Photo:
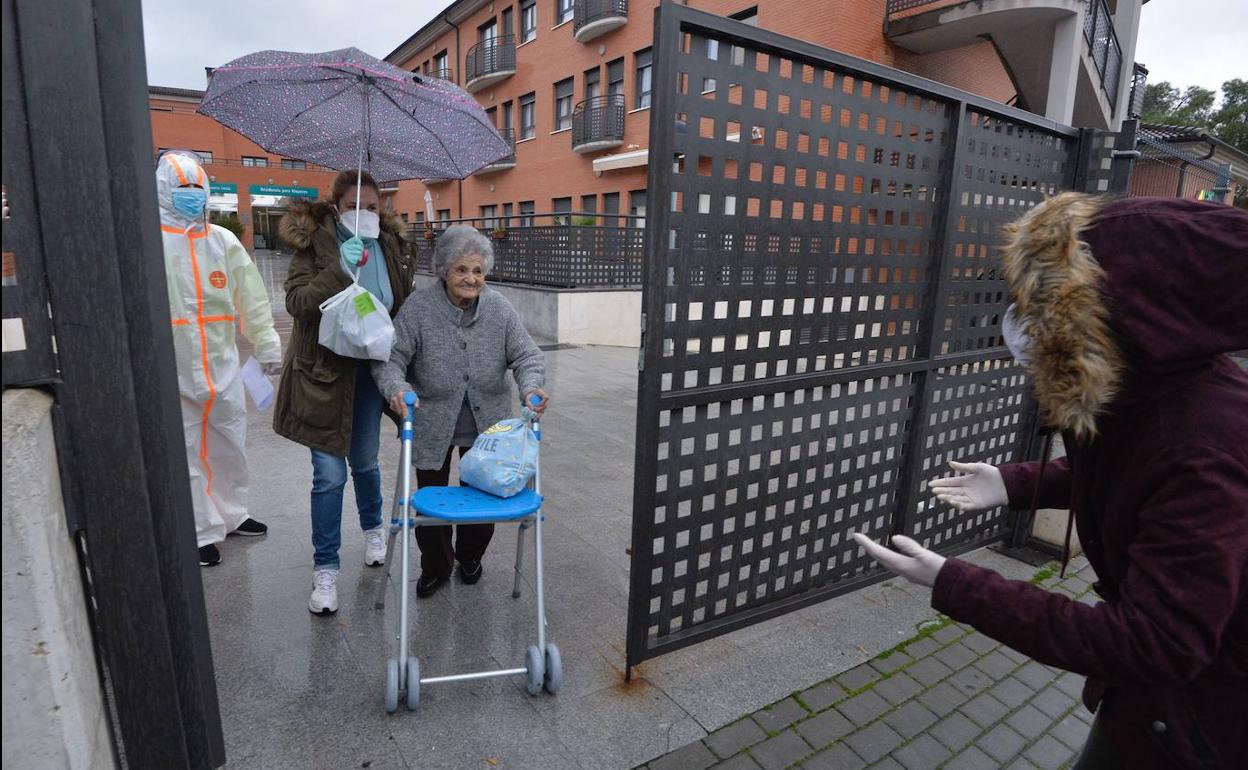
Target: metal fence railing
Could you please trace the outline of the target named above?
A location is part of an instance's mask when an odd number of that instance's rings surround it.
[[[1218,164],[1185,151],[1144,130],[1138,137],[1137,149],[1140,155],[1133,164],[1129,192],[1133,196],[1177,197],[1192,200],[1207,200],[1226,203],[1231,203],[1235,190],[1230,166]]]
[[[1093,135],[947,86],[685,6],[664,3],[658,15],[647,191],[655,205],[646,224],[642,351],[636,435],[627,666],[889,577],[848,535],[855,531],[882,538],[903,533],[946,555],[1004,539],[1019,522],[1002,508],[968,514],[939,504],[925,486],[959,456],[1003,464],[1032,456],[1035,414],[1026,374],[1003,347],[1000,324],[1009,296],[997,253],[1002,227],[1060,189],[1082,189],[1084,157],[1098,165],[1114,151]],[[741,50],[739,57],[713,55],[728,44]]]
[[[1133,66],[1133,71],[1130,88],[1130,97],[1127,118],[1139,118],[1143,112],[1148,74],[1148,68],[1137,61]]]
[[[417,270],[432,273],[432,256],[441,232],[453,224],[468,224],[492,239],[495,262],[489,278],[496,281],[560,288],[601,288],[638,289],[642,279],[644,219],[634,216],[588,212],[562,212],[558,213],[527,213],[510,216],[493,216],[419,223],[409,227],[408,238],[417,260]]]
[[[1095,66],[1101,87],[1112,109],[1116,107],[1119,79],[1122,63],[1122,52],[1113,24],[1113,19],[1106,0],[1089,0],[1085,14],[1084,37],[1090,48],[1090,55]]]

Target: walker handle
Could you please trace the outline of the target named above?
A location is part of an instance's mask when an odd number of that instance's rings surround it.
[[[531,394],[529,399],[531,406],[535,407],[539,406],[542,402],[542,398],[535,393]]]
[[[415,406],[419,400],[415,392],[409,391],[404,396],[404,401],[408,408],[408,414],[409,418],[414,419]]]

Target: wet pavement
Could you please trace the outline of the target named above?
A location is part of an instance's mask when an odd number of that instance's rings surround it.
[[[251,513],[271,527],[264,538],[230,538],[222,546],[223,564],[202,571],[229,768],[508,768],[609,770],[634,767],[690,744],[789,696],[860,665],[915,635],[920,624],[935,618],[926,591],[893,580],[655,659],[635,668],[631,684],[623,681],[636,391],[636,349],[565,346],[546,352],[551,410],[543,425],[548,637],[562,648],[565,684],[558,695],[528,696],[521,677],[425,686],[418,711],[387,715],[383,708],[385,661],[396,653],[397,567],[385,611],[372,608],[385,569],[366,568],[353,494],[345,494],[339,613],[330,617],[311,616],[306,607],[312,579],[309,504],[311,469],[309,450],[273,434],[270,413],[249,413],[248,440]],[[454,580],[429,600],[413,601],[411,648],[427,677],[492,667],[522,667],[525,648],[536,641],[531,552],[526,561],[526,587],[520,599],[510,598],[516,529],[501,525],[484,560],[484,578],[472,587]],[[290,332],[281,290],[289,257],[262,251],[257,257],[284,340]],[[1036,569],[985,549],[967,557],[1012,577],[1028,579]],[[388,506],[400,447],[390,428],[383,428],[381,465]]]

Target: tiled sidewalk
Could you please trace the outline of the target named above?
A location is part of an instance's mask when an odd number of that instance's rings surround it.
[[[797,767],[806,770],[851,770],[875,768],[1059,769],[1071,765],[1088,732],[1091,716],[1079,701],[1083,678],[1040,664],[963,625],[942,618],[923,625],[915,637],[865,663],[797,693],[643,766],[647,770],[778,770]],[[1058,581],[1054,569],[1039,570],[1032,582],[1094,604],[1087,561],[1079,558],[1072,561],[1065,580]]]

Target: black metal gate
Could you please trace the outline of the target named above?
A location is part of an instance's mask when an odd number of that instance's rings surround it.
[[[1003,538],[1008,524],[1004,510],[961,514],[929,499],[924,484],[958,457],[1008,463],[1030,453],[1033,410],[1024,375],[1001,345],[999,324],[1008,293],[993,250],[998,228],[1050,194],[1071,187],[1109,188],[1113,142],[967,93],[684,6],[664,4],[656,16],[656,94],[651,114],[649,196],[655,203],[647,224],[627,666],[885,578],[847,535],[906,533],[946,555]]]

